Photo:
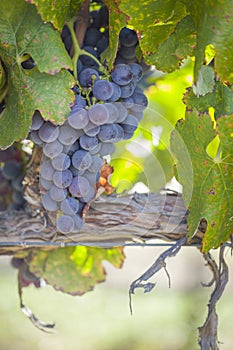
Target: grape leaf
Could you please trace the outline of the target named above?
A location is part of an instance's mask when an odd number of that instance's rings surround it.
[[[177,25],[174,30],[169,36],[166,41],[160,44],[156,52],[156,53],[150,55],[145,57],[147,63],[155,65],[157,69],[162,71],[171,72],[179,68],[184,58],[193,55],[193,48],[195,47],[196,39],[194,24],[192,18],[189,16],[185,16]]]
[[[124,261],[124,257],[123,248],[119,247],[106,249],[92,247],[78,246],[76,247],[72,247],[60,248],[50,251],[37,250],[32,254],[32,258],[29,263],[30,271],[38,277],[42,278],[55,289],[72,295],[81,295],[93,289],[96,284],[105,281],[106,273],[101,261],[105,260],[111,263],[117,268],[121,268]]]
[[[187,1],[187,6],[190,13],[194,20],[197,32],[197,45],[195,51],[195,66],[194,70],[195,78],[195,83],[198,78],[198,73],[205,59],[205,50],[207,45],[212,44],[216,50],[215,65],[215,71],[220,76],[221,80],[225,80],[233,84],[232,62],[233,63],[232,51],[233,33],[232,29],[233,25],[233,11],[232,0],[209,0],[205,1],[199,0],[194,1]]]
[[[38,13],[40,14],[44,22],[51,22],[54,26],[56,28],[60,31],[63,27],[65,22],[72,18],[73,17],[77,16],[78,10],[82,4],[83,0],[67,0],[57,1],[51,0],[47,1],[41,0],[26,0],[28,3],[35,4],[37,8]]]
[[[213,123],[210,117],[207,113],[199,113],[195,110],[186,114],[186,119],[179,122],[171,136],[171,147],[177,159],[177,168],[179,176],[179,180],[183,186],[185,195],[184,198],[186,206],[188,206],[190,213],[188,217],[188,236],[191,237],[195,232],[198,226],[200,219],[205,218],[207,221],[207,229],[204,236],[202,249],[205,253],[212,248],[216,248],[227,240],[233,232],[233,223],[232,219],[233,205],[233,186],[232,182],[233,166],[233,139],[232,135],[233,125],[233,115],[223,116],[217,120],[216,131],[213,127]],[[206,151],[208,144],[212,141],[217,133],[220,139],[221,155],[217,155],[214,159],[209,156]],[[190,184],[190,179],[186,178],[187,167],[186,160],[182,157],[181,147],[188,150],[192,163],[193,179],[193,183]],[[185,144],[182,145],[180,141],[180,136]],[[187,195],[190,191],[190,203]]]
[[[127,23],[139,32],[140,40],[140,46],[146,63],[153,64],[159,69],[163,69],[165,71],[171,71],[177,68],[183,58],[191,54],[193,43],[193,31],[194,29],[192,21],[190,17],[183,21],[181,20],[186,17],[187,13],[185,5],[181,2],[170,0],[128,2],[127,0],[122,0],[120,4],[120,9],[126,13],[128,17]]]
[[[0,117],[0,148],[5,148],[12,144],[16,140],[20,140],[26,137],[31,124],[31,120],[34,110],[39,110],[44,118],[44,119],[48,119],[56,123],[62,123],[70,110],[69,105],[73,100],[73,92],[68,89],[72,86],[73,80],[68,72],[64,71],[59,72],[57,75],[49,75],[44,73],[40,73],[36,68],[25,73],[16,65],[12,70],[8,71],[9,91],[6,102],[6,107]]]
[[[121,11],[117,2],[113,0],[105,0],[104,2],[107,7],[108,7],[109,15],[109,45],[107,49],[105,50],[101,56],[102,62],[106,61],[109,68],[111,70],[113,63],[115,59],[118,47],[118,38],[120,31],[126,24],[126,14]]]
[[[0,117],[0,147],[5,148],[15,141],[26,137],[30,126],[33,113],[35,109],[39,110],[44,118],[59,123],[63,122],[70,109],[74,96],[70,89],[74,83],[74,79],[70,73],[62,68],[64,67],[68,68],[72,67],[70,59],[65,50],[59,35],[50,24],[44,24],[36,12],[35,7],[25,3],[23,0],[13,1],[1,4],[2,14],[0,18],[0,55],[5,67],[7,74],[8,93],[6,97],[6,107]],[[25,53],[31,55],[37,66],[29,71],[22,68],[21,62]],[[25,18],[30,18],[30,21],[25,21]]]
[[[0,18],[0,27],[1,31],[0,40],[0,55],[6,65],[20,64],[23,59],[23,54],[29,54],[35,62],[40,72],[45,72],[51,74],[57,74],[62,68],[71,69],[73,68],[72,62],[64,47],[63,43],[59,34],[49,23],[44,23],[38,15],[35,6],[32,6],[26,3],[22,0],[12,0],[1,5],[2,16]],[[30,17],[30,21],[26,20]]]
[[[185,93],[183,101],[187,106],[191,110],[195,108],[202,112],[208,112],[209,108],[212,107],[215,109],[214,114],[216,118],[222,115],[229,114],[233,114],[233,93],[232,88],[228,87],[220,82],[216,82],[215,90],[211,93],[208,93],[204,96],[195,96],[191,88],[187,89],[187,92]]]

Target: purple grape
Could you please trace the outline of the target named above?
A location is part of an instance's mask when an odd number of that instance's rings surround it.
[[[130,47],[135,46],[138,42],[138,40],[137,35],[135,31],[125,27],[121,31],[119,37],[121,44],[125,46],[126,47]]]
[[[54,141],[49,143],[46,143],[43,148],[43,153],[49,158],[53,158],[57,156],[61,153],[63,149],[63,145],[57,140]]]
[[[124,132],[128,134],[132,133],[137,129],[138,125],[138,120],[132,115],[130,113],[121,125],[122,129],[123,127]]]
[[[56,211],[58,208],[58,204],[56,200],[52,199],[49,192],[46,192],[42,197],[42,203],[45,209],[49,211]]]
[[[67,192],[66,189],[60,188],[54,185],[53,184],[49,191],[50,197],[55,201],[59,202],[63,201],[66,197],[67,196]]]
[[[100,171],[100,170],[102,167],[104,162],[102,158],[101,160],[101,158],[97,156],[93,156],[92,159],[92,163],[89,167],[88,169],[90,172],[94,172],[95,173],[99,171]]]
[[[100,173],[99,171],[93,172],[88,171],[90,170],[86,170],[83,175],[88,181],[89,181],[90,185],[95,185],[98,181],[100,177]]]
[[[115,104],[111,103],[105,103],[104,106],[108,111],[109,114],[108,123],[113,123],[118,119],[119,115],[118,109],[117,108]]]
[[[92,158],[89,152],[88,152],[84,150],[79,150],[75,152],[74,153],[72,156],[72,165],[78,170],[84,170],[88,168],[91,164],[92,162]]]
[[[121,98],[126,98],[131,97],[134,92],[135,88],[135,84],[132,82],[130,82],[130,83],[121,87]]]
[[[73,215],[77,213],[79,209],[79,201],[76,199],[72,197],[68,197],[62,201],[60,207],[63,213],[64,214],[69,215]]]
[[[101,39],[102,35],[102,33],[97,28],[89,27],[86,32],[85,34],[84,45],[86,46],[90,46],[94,47],[97,42]]]
[[[42,177],[40,177],[40,183],[42,187],[46,190],[49,190],[53,184],[53,182],[51,181],[46,180]]]
[[[95,136],[91,137],[86,135],[82,135],[84,136],[81,136],[79,141],[80,145],[82,148],[83,149],[89,151],[95,149],[95,147],[98,145],[99,141],[98,143],[98,138]]]
[[[40,176],[44,178],[45,180],[50,181],[52,180],[54,172],[54,167],[53,169],[52,164],[50,160],[43,160],[41,164],[40,171]]]
[[[113,82],[121,86],[123,86],[128,84],[131,82],[133,78],[133,74],[130,67],[128,65],[124,64],[117,64],[114,68],[111,74],[111,79],[112,77]]]
[[[46,121],[39,130],[39,136],[42,141],[46,143],[52,142],[54,141],[58,138],[59,134],[59,127],[56,126],[51,123],[52,122]]]
[[[66,124],[63,124],[60,128],[60,133],[58,139],[61,143],[63,145],[72,145],[77,139],[78,138],[76,130],[70,126]]]
[[[81,59],[82,64],[88,67],[93,66],[97,65],[96,64],[95,60],[89,56],[88,56],[84,54],[80,56],[80,61]],[[96,50],[91,46],[84,46],[83,49],[84,50],[89,53],[93,56],[97,58],[98,55]]]
[[[119,141],[119,129],[117,124],[105,124],[107,125],[102,125],[100,128],[100,133],[99,131],[98,137],[101,142],[114,142]]]
[[[39,136],[39,134],[37,130],[33,131],[31,131],[29,135],[30,138],[32,142],[38,146],[42,147],[44,143]]]
[[[83,197],[87,196],[90,191],[91,191],[91,187],[89,181],[84,177],[80,175],[73,178],[71,185],[69,186],[69,190],[72,196],[75,197]]]
[[[62,215],[57,219],[56,226],[58,231],[65,234],[66,233],[72,232],[73,228],[74,230],[75,225],[74,221],[72,217],[68,215]]]
[[[89,121],[89,118],[87,110],[83,109],[80,109],[80,110],[73,112],[70,113],[68,117],[68,122],[71,127],[75,129],[82,129],[86,127]]]
[[[139,64],[135,63],[130,63],[129,65],[133,74],[133,79],[132,81],[136,83],[141,79],[143,74],[143,70],[141,66]]]
[[[113,94],[114,90],[112,83],[106,80],[96,80],[94,83],[93,90],[93,94],[98,100],[102,100],[105,101],[109,99],[110,99]]]
[[[61,171],[55,171],[53,177],[53,181],[56,186],[60,188],[67,188],[71,183],[73,178],[73,174],[72,173],[68,168],[67,170]]]
[[[99,133],[100,129],[100,128],[101,127],[97,126],[91,122],[89,122],[87,126],[84,129],[85,134],[89,136],[95,136]]]
[[[121,90],[120,86],[116,84],[113,81],[112,84],[113,88],[113,92],[112,96],[107,100],[110,102],[114,102],[118,100],[119,100],[119,99],[121,95]]]
[[[122,45],[120,50],[119,51],[120,56],[125,60],[128,62],[130,60],[135,58],[135,52],[136,46],[127,47]]]
[[[122,103],[120,102],[116,102],[112,104],[117,108],[119,114],[118,115],[117,121],[115,122],[120,123],[127,117],[128,113],[126,106]]]
[[[63,153],[60,153],[60,154],[53,158],[51,162],[52,166],[55,170],[62,171],[68,169],[71,163],[70,158],[67,154]]]
[[[92,123],[98,126],[101,125],[105,124],[108,121],[109,115],[108,109],[102,104],[95,104],[90,107],[88,111],[89,118]]]
[[[86,68],[82,70],[79,75],[79,80],[80,84],[84,87],[89,87],[93,85],[94,80],[99,79],[99,75],[98,71],[92,68]]]
[[[39,111],[36,110],[34,113],[32,120],[32,123],[30,128],[31,132],[33,130],[39,130],[45,121],[44,120],[41,115]]]
[[[72,231],[73,232],[77,232],[81,230],[84,224],[82,218],[77,214],[73,216],[72,217],[74,221],[74,227]]]
[[[134,106],[130,108],[134,111],[138,112],[142,111],[147,107],[148,103],[147,97],[144,94],[135,92],[134,93],[132,96],[134,100]]]

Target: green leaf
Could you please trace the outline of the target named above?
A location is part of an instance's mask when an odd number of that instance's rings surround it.
[[[67,21],[73,17],[77,16],[78,12],[78,10],[82,4],[83,0],[62,0],[58,1],[50,0],[45,1],[43,0],[26,0],[28,3],[36,5],[38,13],[40,14],[43,20],[43,21],[52,23],[54,27],[60,30],[62,29],[66,21]]]
[[[193,24],[191,18],[189,17],[183,21],[182,20],[187,14],[185,5],[180,2],[172,0],[166,0],[129,2],[126,0],[121,0],[120,8],[128,15],[128,24],[139,32],[140,40],[140,45],[144,58],[147,63],[156,65],[156,68],[166,71],[171,71],[177,68],[183,58],[190,54],[193,43]],[[161,60],[161,54],[162,56],[162,63]]]
[[[9,91],[6,102],[6,107],[0,117],[0,148],[5,148],[12,144],[16,140],[21,140],[27,136],[34,110],[39,110],[44,118],[56,123],[63,123],[70,110],[69,105],[73,100],[73,93],[69,88],[72,86],[73,82],[72,76],[66,71],[62,71],[56,75],[52,76],[44,73],[40,73],[36,68],[24,73],[20,67],[16,65],[13,69],[8,71]]]
[[[197,109],[201,112],[207,112],[211,106],[215,109],[214,114],[216,119],[222,115],[229,114],[233,113],[233,93],[232,88],[228,87],[220,82],[216,82],[216,86],[214,91],[212,93],[208,93],[204,96],[195,96],[191,88],[187,89],[187,91],[184,97],[183,101],[189,109]]]
[[[12,0],[12,1],[1,4],[2,15],[0,19],[0,27],[1,31],[0,40],[0,55],[6,65],[9,66],[22,63],[24,53],[25,54],[29,54],[35,62],[40,72],[45,72],[51,74],[57,74],[62,68],[71,69],[73,67],[71,59],[67,53],[62,42],[60,35],[49,23],[43,23],[43,22],[37,13],[35,7],[25,3],[23,0]],[[30,20],[25,20],[25,18],[30,18]]]
[[[32,254],[32,258],[29,263],[30,271],[34,273],[37,277],[43,278],[46,282],[54,287],[54,289],[73,295],[81,295],[93,289],[96,284],[105,281],[106,273],[101,261],[105,260],[111,263],[117,268],[121,268],[124,261],[124,256],[123,249],[119,247],[106,249],[102,248],[87,247],[83,246],[79,246],[77,247],[72,247],[60,248],[50,251],[37,250]]]
[[[70,89],[75,82],[71,74],[62,67],[72,67],[70,59],[65,50],[59,35],[50,24],[44,24],[36,12],[35,7],[25,3],[23,0],[13,1],[1,5],[2,13],[0,20],[0,55],[6,69],[7,77],[8,93],[6,97],[6,107],[0,117],[0,148],[6,148],[15,141],[26,137],[31,123],[31,119],[35,109],[40,111],[44,118],[58,123],[62,123],[69,112],[74,96]],[[21,65],[25,53],[30,54],[36,63],[36,67],[30,70],[24,70]],[[25,21],[25,18],[30,18],[30,21]]]
[[[232,29],[233,25],[233,11],[232,0],[208,0],[204,1],[200,0],[194,1],[187,1],[187,6],[195,22],[197,33],[197,44],[195,52],[195,83],[197,80],[199,71],[204,62],[206,46],[212,44],[216,50],[215,65],[215,71],[220,76],[221,80],[233,83],[232,62],[233,64],[232,53],[233,33]]]
[[[177,158],[177,168],[179,176],[179,180],[183,186],[185,195],[184,197],[185,203],[188,207],[190,212],[188,219],[188,236],[191,237],[195,232],[198,226],[200,219],[205,218],[207,221],[207,229],[204,236],[202,250],[206,252],[213,248],[217,248],[229,238],[233,231],[232,213],[233,211],[233,186],[232,182],[233,164],[233,139],[232,135],[233,125],[233,116],[222,116],[218,120],[215,132],[212,121],[208,114],[194,111],[186,113],[186,119],[177,124],[176,131],[171,134],[171,147]],[[220,157],[219,153],[215,158],[211,158],[206,151],[207,146],[214,138],[218,133],[222,152]],[[187,178],[187,163],[182,154],[183,151],[188,151],[192,163],[193,179]],[[189,193],[189,198],[186,194]]]
[[[109,13],[109,45],[107,49],[105,50],[101,56],[102,61],[106,61],[109,68],[111,70],[113,64],[117,53],[118,45],[118,40],[119,34],[122,28],[126,26],[126,14],[121,11],[117,2],[113,0],[105,0],[104,2],[107,7],[108,7]]]
[[[175,22],[184,17],[186,12],[185,5],[178,1],[174,0],[160,0],[152,1],[148,0],[136,1],[121,0],[120,5],[120,9],[128,15],[128,24],[137,27],[138,30],[146,35],[150,35],[149,32],[157,26],[164,25],[164,29],[167,23],[169,25]]]
[[[175,71],[173,70],[178,69],[184,59],[188,56],[193,56],[193,49],[195,46],[196,38],[194,24],[192,18],[189,16],[185,16],[177,25],[174,30],[169,36],[166,41],[160,44],[155,54],[150,55],[145,57],[146,61],[150,64],[154,64],[158,70],[170,72]]]

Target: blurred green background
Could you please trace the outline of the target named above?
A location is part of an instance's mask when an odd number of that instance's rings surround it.
[[[202,287],[200,283],[209,281],[211,276],[197,248],[183,248],[177,257],[169,260],[167,266],[172,282],[172,289],[168,288],[166,272],[162,271],[152,280],[158,283],[151,293],[145,294],[139,289],[133,297],[133,316],[130,315],[128,292],[130,283],[148,268],[165,248],[153,247],[129,247],[125,249],[126,260],[122,269],[118,271],[106,262],[107,281],[95,287],[94,291],[90,292],[80,297],[73,297],[54,290],[50,285],[38,290],[31,286],[24,290],[24,301],[42,321],[56,321],[56,334],[46,334],[35,328],[20,310],[17,289],[17,271],[10,267],[10,257],[0,257],[0,350],[72,350],[190,350],[199,349],[197,342],[197,327],[203,325],[207,312],[207,303],[212,289]],[[173,178],[173,165],[174,161],[169,149],[169,141],[170,133],[178,119],[184,117],[185,109],[182,98],[186,88],[192,84],[192,73],[193,61],[187,60],[179,71],[166,75],[157,72],[149,79],[152,84],[147,90],[149,106],[133,139],[127,142],[119,142],[111,161],[115,168],[112,181],[118,192],[133,190],[142,191],[157,191]],[[226,350],[233,350],[233,343],[231,315],[232,305],[232,280],[230,280],[228,287],[217,308],[219,315],[219,340],[223,342],[220,348]],[[228,261],[232,267],[232,259],[229,251],[227,255]]]

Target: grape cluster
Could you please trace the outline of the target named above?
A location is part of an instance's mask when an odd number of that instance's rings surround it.
[[[19,150],[13,146],[4,151],[0,151],[0,210],[19,210],[24,208],[26,202],[23,196],[23,181],[25,173],[25,169]]]
[[[92,11],[90,15],[90,25],[86,32],[83,45],[83,50],[92,56],[81,54],[77,62],[77,74],[78,82],[74,90],[76,97],[75,102],[65,122],[61,125],[55,125],[43,119],[37,110],[34,115],[30,131],[30,138],[37,145],[42,147],[43,153],[40,171],[40,183],[43,194],[42,203],[45,209],[55,218],[57,230],[62,233],[78,232],[83,227],[82,210],[86,204],[95,198],[96,192],[96,185],[100,177],[100,171],[104,162],[104,157],[113,153],[115,143],[121,140],[130,139],[137,128],[147,104],[147,98],[137,85],[143,74],[143,68],[136,62],[129,62],[122,54],[126,48],[132,48],[134,52],[138,43],[136,33],[126,28],[120,33],[121,46],[119,50],[121,57],[121,62],[116,62],[112,71],[108,72],[105,67],[99,64],[101,54],[108,45],[108,38],[107,31],[101,30],[108,25],[106,7],[102,6],[98,11]],[[68,49],[69,44],[67,28],[63,31],[62,36]]]

